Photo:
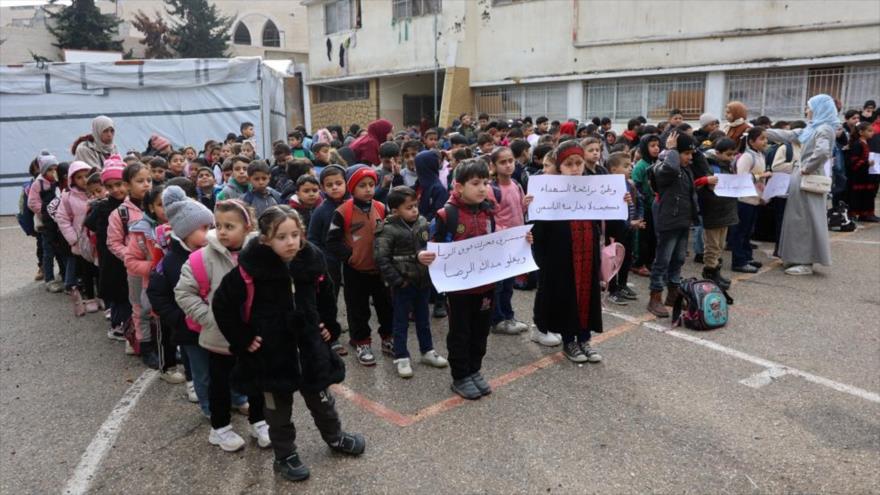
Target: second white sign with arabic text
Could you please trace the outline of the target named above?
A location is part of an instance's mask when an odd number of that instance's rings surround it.
[[[628,206],[623,198],[627,192],[625,177],[620,175],[571,176],[548,175],[537,175],[529,178],[529,193],[535,197],[529,207],[528,214],[530,220],[626,220],[628,216]]]

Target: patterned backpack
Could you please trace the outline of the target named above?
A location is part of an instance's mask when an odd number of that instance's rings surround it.
[[[683,326],[695,330],[710,330],[725,326],[729,320],[728,307],[734,300],[722,289],[712,281],[692,278],[682,281],[673,307],[672,318],[672,326]]]

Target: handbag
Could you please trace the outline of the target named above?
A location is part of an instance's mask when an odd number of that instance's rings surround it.
[[[606,286],[616,275],[619,271],[622,265],[626,255],[624,246],[610,238],[611,242],[607,246],[603,246],[600,251],[601,262],[600,267],[600,272],[601,280]],[[605,225],[603,221],[602,233],[604,239],[605,229]]]
[[[832,178],[821,175],[802,175],[801,178],[800,189],[805,192],[820,194],[826,194],[830,193],[832,184]]]

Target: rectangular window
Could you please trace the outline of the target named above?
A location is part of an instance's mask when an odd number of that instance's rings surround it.
[[[441,12],[441,0],[392,0],[392,16],[394,20],[398,20],[426,15],[429,15]]]
[[[704,99],[704,85],[705,81],[703,76],[676,76],[661,78],[632,78],[616,80],[603,80],[591,81],[585,84],[585,118],[608,117],[614,120],[626,120],[639,116],[644,116],[650,120],[662,120],[668,118],[670,110],[677,109],[681,111],[685,119],[696,120],[703,111]]]
[[[493,7],[510,5],[522,3],[531,0],[492,0],[492,3]]]
[[[528,116],[535,118],[542,116],[546,116],[551,119],[561,120],[567,118],[567,90],[565,84],[549,84],[545,85],[533,84],[520,86],[507,86],[491,88],[481,88],[477,90],[475,101],[476,113],[488,113],[492,119],[516,119]]]
[[[877,98],[880,85],[880,65],[835,66],[811,68],[779,69],[729,74],[727,80],[727,91],[728,101],[735,100],[741,101],[748,107],[750,119],[764,114],[774,120],[803,119],[807,101],[811,96],[822,93],[827,94],[842,102],[844,109],[860,108],[866,99]]]
[[[357,100],[364,100],[369,98],[369,81],[362,81],[348,84],[331,84],[318,86],[318,102],[322,103]]]
[[[331,2],[324,4],[324,20],[325,34],[330,34],[343,31],[360,28],[361,27],[360,12],[361,7],[360,0],[336,0]]]

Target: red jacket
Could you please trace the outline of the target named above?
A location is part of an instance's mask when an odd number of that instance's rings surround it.
[[[477,205],[471,205],[463,202],[459,194],[454,192],[447,203],[458,209],[458,222],[454,232],[449,232],[447,225],[447,212],[445,207],[438,210],[435,216],[432,232],[434,242],[444,242],[457,241],[488,234],[493,232],[495,208],[494,197],[490,194],[490,198]],[[455,292],[463,294],[481,294],[494,289],[494,284],[487,285]]]

